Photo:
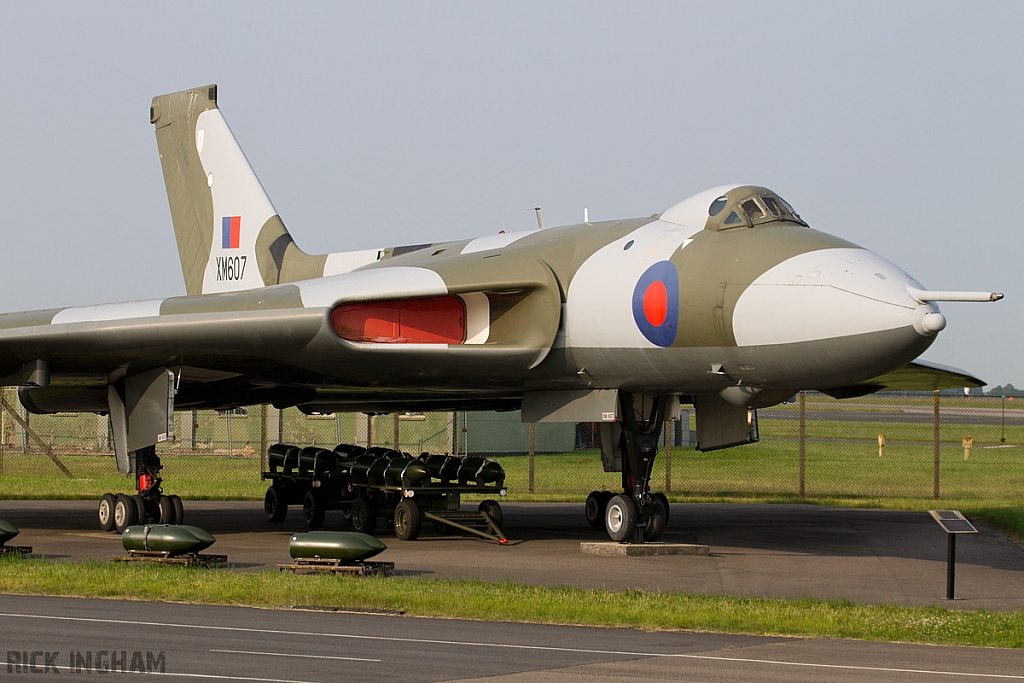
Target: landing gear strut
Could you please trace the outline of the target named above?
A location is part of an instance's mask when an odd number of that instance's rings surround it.
[[[650,492],[649,483],[657,451],[658,440],[663,426],[667,401],[664,396],[654,399],[649,412],[644,415],[642,406],[637,408],[632,394],[623,392],[619,395],[622,418],[622,429],[619,445],[622,455],[622,481],[623,493],[612,497],[604,506],[604,525],[609,536],[613,541],[639,543],[657,540],[663,533],[668,517],[668,510],[664,497]],[[599,499],[592,502],[595,509],[599,504]],[[591,503],[588,499],[588,518]]]
[[[163,467],[153,445],[130,453],[135,460],[136,486],[137,493],[130,497],[124,494],[105,493],[99,502],[98,517],[101,528],[105,531],[116,531],[120,534],[126,528],[134,524],[144,524],[153,522],[165,524],[182,524],[184,515],[182,501],[177,495],[167,496],[162,493],[160,471]]]

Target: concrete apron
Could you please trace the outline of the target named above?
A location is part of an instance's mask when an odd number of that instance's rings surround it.
[[[980,534],[959,539],[957,555],[956,602],[945,601],[946,536],[927,513],[794,505],[756,505],[674,504],[662,543],[709,546],[709,555],[602,556],[581,552],[581,543],[607,542],[604,532],[587,526],[582,503],[507,503],[503,505],[507,547],[471,537],[435,536],[428,526],[417,542],[400,542],[380,521],[377,534],[389,547],[377,559],[396,563],[396,575],[423,578],[472,578],[490,581],[504,580],[536,585],[618,589],[631,588],[694,593],[789,598],[845,598],[859,603],[934,604],[950,608],[1010,610],[1024,608],[1024,550],[983,526]],[[304,530],[299,509],[293,508],[282,526],[266,522],[260,501],[186,501],[185,522],[210,531],[218,541],[206,551],[227,555],[234,570],[257,571],[288,561],[289,534]],[[0,516],[22,529],[15,541],[53,560],[107,559],[123,553],[118,535],[98,530],[94,501],[0,501]],[[329,511],[324,529],[340,529],[340,513]]]

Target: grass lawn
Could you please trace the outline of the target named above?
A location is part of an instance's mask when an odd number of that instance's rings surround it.
[[[544,588],[516,584],[398,578],[358,578],[327,576],[299,576],[270,571],[254,574],[167,566],[52,562],[0,558],[0,592],[251,606],[257,607],[310,606],[346,609],[398,610],[411,615],[438,617],[634,628],[649,630],[691,630],[1017,648],[1024,648],[1024,612],[958,611],[935,607],[868,606],[844,601],[762,599],[631,591],[588,590],[564,587]]]

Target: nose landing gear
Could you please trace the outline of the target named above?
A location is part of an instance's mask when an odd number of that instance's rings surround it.
[[[650,492],[649,483],[657,451],[658,440],[664,421],[667,398],[659,397],[653,401],[650,412],[644,415],[641,409],[639,414],[632,394],[623,392],[619,395],[622,420],[618,447],[622,455],[622,479],[623,493],[610,498],[604,506],[603,522],[606,530],[612,541],[639,543],[656,540],[661,537],[668,519],[668,504],[664,494]],[[591,509],[598,510],[605,499],[602,493],[594,492],[587,501],[587,518],[591,519]],[[596,519],[590,523],[596,526]]]

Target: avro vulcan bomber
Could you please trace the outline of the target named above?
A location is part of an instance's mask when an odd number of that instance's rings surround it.
[[[930,291],[893,263],[843,239],[812,229],[784,199],[764,186],[734,185],[707,190],[649,217],[490,234],[481,238],[309,256],[294,242],[218,109],[216,85],[154,97],[151,110],[187,292],[185,296],[0,315],[0,382],[19,386],[20,401],[31,413],[90,412],[110,415],[119,471],[136,471],[140,497],[163,510],[154,445],[171,437],[173,409],[220,409],[265,403],[319,413],[522,409],[523,421],[599,422],[604,468],[622,472],[622,492],[609,501],[593,496],[588,507],[614,540],[649,540],[661,533],[668,510],[649,485],[661,425],[687,403],[696,409],[697,448],[708,451],[757,441],[756,411],[809,389],[846,399],[884,389],[929,389],[983,384],[966,373],[914,361],[947,325],[938,301],[996,301],[998,293]]]

